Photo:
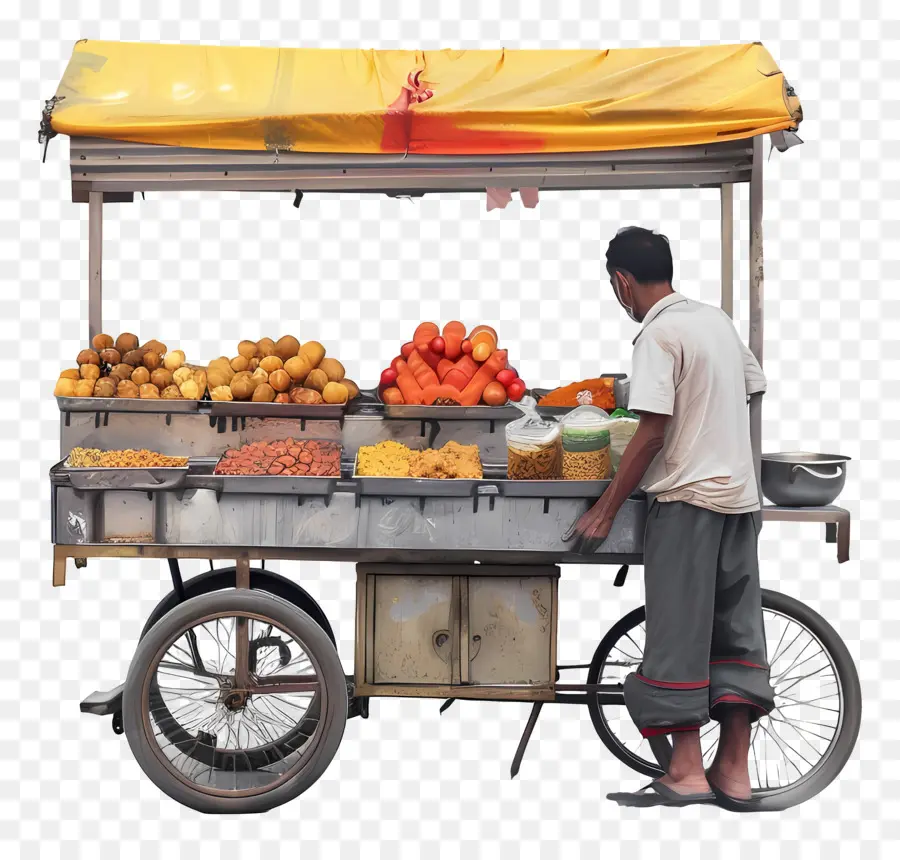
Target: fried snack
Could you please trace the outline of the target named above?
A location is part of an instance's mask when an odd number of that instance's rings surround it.
[[[358,449],[356,474],[360,476],[409,477],[409,459],[412,452],[408,447],[397,442],[389,440],[380,442],[373,446],[362,446]]]
[[[144,449],[138,450],[132,449],[104,451],[75,447],[70,453],[65,464],[71,468],[182,468],[188,465],[188,457],[174,456],[167,456]]]
[[[478,445],[463,445],[449,440],[441,449],[428,449],[424,451],[413,451],[409,459],[409,477],[448,479],[482,479],[483,472]]]
[[[341,447],[339,443],[326,440],[296,440],[290,438],[283,440],[248,443],[237,449],[229,449],[216,466],[215,475],[264,475],[334,477],[340,477],[340,463]]]

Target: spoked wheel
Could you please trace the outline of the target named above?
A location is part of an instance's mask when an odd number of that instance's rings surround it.
[[[347,686],[340,660],[326,632],[303,611],[274,596],[240,590],[214,593],[190,599],[167,614],[142,638],[130,667],[123,696],[123,719],[129,744],[143,770],[161,790],[179,802],[203,812],[261,812],[284,803],[306,790],[326,769],[340,744],[347,716]]]
[[[775,693],[775,711],[753,723],[749,763],[753,793],[763,811],[779,811],[803,802],[818,794],[838,775],[853,750],[860,727],[861,693],[857,671],[845,646],[832,627],[809,607],[787,596],[763,589],[762,598],[771,680]],[[601,740],[619,759],[641,773],[658,777],[671,758],[671,743],[666,735],[643,740],[623,705],[600,705],[596,697],[588,697],[588,710]],[[635,671],[642,657],[646,633],[644,606],[623,617],[602,640],[595,653],[588,674],[588,684],[616,684]],[[718,723],[710,722],[699,731],[705,764],[711,764],[718,745]]]

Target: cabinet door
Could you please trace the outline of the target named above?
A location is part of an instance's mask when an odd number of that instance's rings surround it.
[[[376,575],[374,591],[372,682],[376,684],[451,684],[451,653],[454,637],[458,635],[451,627],[451,610],[453,594],[453,576],[437,576]]]
[[[551,648],[555,633],[553,629],[555,589],[555,580],[549,577],[469,576],[468,581],[468,681],[472,684],[548,684],[552,681]]]

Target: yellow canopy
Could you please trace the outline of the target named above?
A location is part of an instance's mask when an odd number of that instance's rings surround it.
[[[596,50],[477,50],[455,51],[343,50],[179,45],[82,40],[78,42],[59,86],[51,123],[57,133],[136,142],[214,149],[349,153],[495,154],[598,151],[713,143],[795,128],[802,118],[801,105],[768,52],[760,43],[701,47]]]

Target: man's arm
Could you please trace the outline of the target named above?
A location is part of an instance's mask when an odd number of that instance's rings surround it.
[[[670,415],[642,412],[637,430],[623,453],[618,470],[610,486],[597,503],[582,516],[575,528],[575,533],[585,537],[601,539],[608,536],[613,521],[621,506],[640,484],[641,480],[655,457],[663,447],[666,428]]]

